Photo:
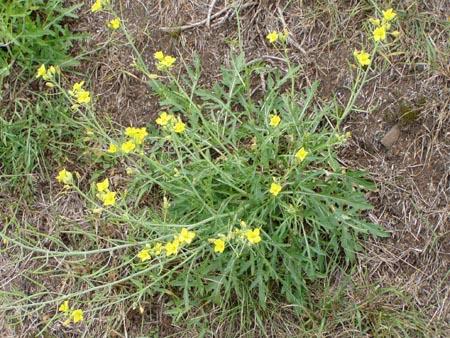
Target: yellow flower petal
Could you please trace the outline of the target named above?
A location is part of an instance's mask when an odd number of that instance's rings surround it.
[[[109,186],[109,182],[108,178],[106,178],[102,181],[97,183],[96,186],[98,191],[100,192],[104,192],[108,190]]]
[[[127,141],[121,145],[121,151],[126,154],[127,154],[133,151],[136,147],[135,143],[132,141]]]
[[[276,183],[272,183],[269,191],[273,196],[277,196],[281,191],[282,190],[282,186],[280,184]]]
[[[215,239],[214,241],[213,239],[214,248],[214,252],[219,253],[223,253],[223,252],[225,248],[225,241],[221,239]]]
[[[281,120],[280,116],[278,115],[270,115],[270,121],[269,125],[273,127],[277,127],[280,124]]]
[[[248,241],[252,244],[256,244],[260,242],[262,239],[260,235],[260,229],[258,228],[256,228],[252,230],[248,230],[244,232],[244,235]]]
[[[373,32],[373,36],[374,40],[378,42],[379,41],[384,41],[386,38],[386,28],[383,26],[379,26],[381,27],[377,27]]]
[[[110,144],[107,150],[107,152],[113,154],[117,152],[118,150],[117,146],[114,144]]]
[[[151,259],[150,250],[148,249],[142,249],[137,255],[138,258],[143,262],[147,260]]]
[[[75,324],[81,321],[83,321],[84,317],[83,311],[81,309],[77,309],[72,312],[71,317],[73,320],[73,321]]]
[[[309,152],[304,149],[304,147],[302,147],[302,148],[298,150],[295,156],[297,160],[302,161],[306,158],[309,153]]]
[[[103,6],[102,1],[100,0],[96,0],[92,6],[91,7],[91,11],[94,13],[99,11],[102,10]]]
[[[42,64],[38,69],[37,71],[36,78],[39,78],[44,76],[48,73],[47,72],[46,68],[44,64]]]
[[[195,232],[187,230],[186,228],[183,228],[177,238],[181,245],[182,244],[184,243],[189,244],[192,242],[196,235]]]
[[[178,240],[176,238],[174,241],[167,243],[164,247],[166,251],[166,255],[168,256],[175,255],[178,253],[179,245],[180,244]]]
[[[119,18],[115,18],[111,20],[110,20],[108,24],[108,27],[111,29],[116,30],[120,28],[121,26],[121,19]]]
[[[382,12],[384,21],[385,20],[388,21],[392,21],[397,15],[395,11],[391,8],[388,9]]]
[[[66,313],[70,310],[69,303],[69,301],[67,300],[65,301],[60,305],[58,310],[61,312]]]
[[[104,206],[111,206],[116,204],[116,192],[107,191],[106,193],[100,195],[101,198],[103,202]]]
[[[357,61],[359,65],[363,66],[367,66],[371,64],[370,54],[364,51],[361,51],[355,50],[353,54]]]
[[[159,61],[162,61],[164,58],[164,53],[162,51],[158,51],[154,53],[154,58]]]
[[[66,185],[69,185],[73,183],[73,176],[71,172],[66,170],[67,169],[62,169],[58,174],[56,178],[57,181]]]
[[[274,43],[278,40],[278,36],[279,37],[277,32],[275,31],[273,31],[267,34],[266,38],[270,43]]]
[[[182,133],[184,132],[186,128],[184,123],[180,120],[177,121],[179,122],[176,122],[173,128],[173,131],[177,133]]]

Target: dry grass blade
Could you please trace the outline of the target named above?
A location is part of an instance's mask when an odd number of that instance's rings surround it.
[[[159,30],[166,32],[177,32],[187,30],[204,25],[205,24],[209,25],[212,20],[218,18],[222,15],[230,10],[243,9],[257,5],[257,2],[249,2],[244,4],[240,3],[236,3],[226,7],[222,9],[216,13],[200,21],[193,23],[175,27],[160,27]]]

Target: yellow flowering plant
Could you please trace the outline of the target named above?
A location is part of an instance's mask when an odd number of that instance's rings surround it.
[[[362,172],[345,168],[338,159],[338,149],[347,141],[339,126],[350,111],[374,59],[374,52],[356,50],[354,56],[360,78],[343,115],[335,102],[314,105],[318,84],[297,92],[300,67],[289,63],[286,73],[262,63],[248,63],[244,55],[233,55],[230,66],[223,69],[220,79],[210,87],[200,85],[201,67],[198,61],[186,70],[187,77],[179,77],[169,71],[177,63],[175,58],[160,51],[154,54],[157,69],[164,71],[164,76],[149,78],[148,84],[161,103],[149,127],[124,127],[117,138],[94,123],[98,130],[91,132],[101,140],[104,163],[103,172],[90,182],[92,193],[83,193],[81,188],[76,191],[101,211],[91,217],[101,224],[127,224],[127,242],[101,237],[93,232],[85,239],[93,248],[89,252],[104,253],[95,246],[104,242],[118,244],[105,252],[121,251],[117,258],[124,268],[120,277],[102,271],[98,285],[112,275],[115,283],[129,283],[136,292],[126,297],[136,302],[165,290],[177,305],[178,316],[196,305],[215,304],[226,309],[244,301],[252,309],[265,309],[273,293],[295,307],[304,305],[309,286],[319,278],[337,269],[337,264],[353,263],[362,236],[386,236],[385,232],[378,226],[364,220],[363,216],[371,207],[364,194],[375,187]],[[72,85],[67,96],[81,105],[90,99],[84,81]],[[70,309],[69,304],[61,303],[58,308],[75,324],[84,320],[82,309]],[[251,81],[261,74],[266,80],[266,89],[256,100]],[[106,178],[111,169],[122,171],[120,195],[111,189],[116,182]],[[56,178],[61,184],[72,185],[73,175],[63,168]],[[387,14],[374,29],[382,27],[383,20],[393,22],[392,14]],[[47,68],[38,68],[40,78],[47,74]]]
[[[337,160],[337,149],[346,141],[336,137],[336,130],[320,122],[326,119],[337,122],[341,116],[330,113],[339,110],[328,107],[319,114],[309,115],[317,84],[298,95],[282,89],[284,84],[292,84],[299,69],[292,66],[287,76],[282,77],[278,70],[268,70],[262,65],[248,66],[243,55],[233,57],[231,69],[224,69],[222,79],[214,85],[215,91],[194,85],[200,76],[199,64],[187,70],[192,83],[186,80],[181,81],[169,72],[166,78],[150,78],[149,83],[153,91],[164,104],[160,112],[156,112],[148,137],[152,142],[142,144],[147,149],[141,161],[135,163],[138,167],[128,186],[128,196],[134,196],[133,203],[138,205],[149,190],[162,192],[160,211],[150,213],[152,226],[146,228],[148,246],[137,248],[134,252],[135,270],[150,269],[168,271],[163,283],[170,285],[179,285],[178,292],[183,295],[183,301],[187,307],[194,302],[222,300],[221,305],[232,301],[233,297],[240,297],[233,290],[238,287],[255,297],[250,301],[264,307],[268,293],[267,280],[279,283],[281,292],[289,302],[300,304],[309,282],[326,272],[328,259],[342,253],[349,263],[359,248],[358,237],[364,234],[386,235],[378,226],[363,221],[360,215],[371,207],[364,199],[364,192],[374,186],[358,171],[344,170]],[[257,102],[251,99],[250,77],[261,72],[267,77],[267,94]],[[198,284],[192,274],[197,275],[204,280],[211,292],[198,299],[198,290],[206,286]],[[259,282],[246,283],[253,273],[250,266],[254,266]],[[167,56],[162,52],[155,52],[154,57],[159,63]],[[358,55],[362,64],[368,63],[362,50]],[[213,279],[216,274],[222,275],[222,283],[216,283]],[[175,271],[165,270],[165,264],[177,267]],[[265,273],[266,269],[274,270],[277,276]]]

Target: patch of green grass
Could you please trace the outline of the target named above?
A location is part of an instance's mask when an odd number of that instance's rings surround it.
[[[0,80],[9,74],[11,66],[16,65],[29,74],[34,73],[36,64],[47,63],[58,65],[75,65],[74,59],[68,53],[74,41],[80,38],[66,27],[65,20],[69,19],[76,19],[75,10],[81,6],[80,4],[65,8],[63,0],[23,0],[19,1],[13,0],[5,0],[0,3]]]
[[[69,107],[58,99],[46,98],[38,94],[33,101],[17,101],[12,108],[12,112],[3,111],[3,116],[0,115],[0,185],[2,189],[19,192],[23,195],[28,195],[32,192],[37,180],[53,180],[54,172],[48,172],[48,168],[67,161],[68,155],[79,141],[83,131],[79,129],[72,117],[72,113]]]

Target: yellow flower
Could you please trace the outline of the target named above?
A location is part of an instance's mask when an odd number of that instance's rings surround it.
[[[298,150],[295,156],[297,160],[302,161],[306,158],[309,153],[309,152],[304,149],[304,147],[302,147],[302,148]]]
[[[36,78],[44,77],[47,73],[47,72],[46,68],[44,64],[42,64],[38,69],[37,71]]]
[[[282,186],[280,184],[276,183],[272,183],[269,192],[270,190],[270,192],[273,196],[277,196],[281,191],[282,190]]]
[[[91,101],[90,92],[83,89],[76,94],[76,96],[77,102],[81,104],[86,104],[90,102]]]
[[[276,115],[270,115],[270,126],[274,127],[278,126],[281,121],[281,120],[280,116],[275,114]]]
[[[96,185],[97,189],[99,192],[103,192],[107,191],[109,187],[109,183],[108,178],[106,178],[102,181],[97,183]]]
[[[371,64],[370,54],[362,50],[362,51],[355,50],[353,54],[360,66],[367,66]]]
[[[180,233],[176,238],[176,240],[178,240],[180,244],[187,243],[185,244],[189,244],[192,242],[196,235],[195,232],[187,230],[186,228],[183,228]]]
[[[172,68],[175,62],[176,62],[176,58],[172,56],[168,55],[166,55],[158,62],[157,67],[159,70],[163,70]]]
[[[126,154],[132,152],[136,147],[135,143],[132,141],[127,141],[121,145],[121,151]]]
[[[81,309],[77,309],[72,312],[71,316],[75,324],[83,320],[84,319],[83,312]]]
[[[180,242],[176,239],[171,242],[170,242],[165,245],[166,254],[167,256],[176,255],[178,252]]]
[[[266,38],[270,43],[274,43],[278,40],[278,36],[279,37],[277,32],[275,31],[273,31],[269,33],[266,37]]]
[[[380,19],[373,18],[369,18],[369,22],[375,26],[380,26],[381,22]]]
[[[141,261],[142,262],[143,262],[150,259],[151,257],[149,250],[150,249],[142,249],[137,255],[137,256]]]
[[[164,53],[162,51],[158,51],[154,53],[154,58],[159,61],[162,61],[164,58]]]
[[[115,205],[116,201],[116,192],[107,191],[107,192],[101,195],[101,198],[103,202],[104,206],[110,206]]]
[[[162,243],[158,242],[159,243],[156,243],[152,249],[153,254],[158,255],[160,255],[162,251],[163,248]]]
[[[215,239],[214,241],[213,239],[214,248],[214,252],[219,253],[223,253],[223,252],[225,248],[225,241],[221,239]]]
[[[377,27],[373,32],[373,37],[375,41],[384,41],[386,38],[386,30],[385,26],[379,26],[381,27]]]
[[[117,146],[114,144],[110,144],[107,150],[107,152],[113,154],[117,152],[118,150]]]
[[[180,120],[178,120],[173,127],[173,131],[177,133],[182,133],[184,132],[186,128],[184,123]]]
[[[383,17],[384,20],[388,21],[392,21],[396,16],[397,15],[395,11],[391,8],[390,8],[385,11],[382,11]]]
[[[59,307],[59,311],[65,313],[67,313],[70,309],[69,305],[69,301],[67,300],[63,302]]]
[[[59,183],[63,183],[67,185],[74,183],[73,182],[73,176],[71,172],[66,170],[67,169],[62,169],[58,174],[56,178],[56,179]]]
[[[140,144],[142,144],[145,138],[148,134],[148,133],[145,127],[141,128],[127,127],[125,131],[125,135],[130,137],[133,138],[134,142],[139,145]]]
[[[121,19],[119,18],[115,18],[111,20],[110,20],[108,24],[108,27],[111,29],[116,30],[120,28],[121,26]]]
[[[130,137],[134,137],[136,132],[137,128],[131,127],[127,127],[125,130],[125,135]]]
[[[134,139],[137,145],[138,144],[142,144],[144,140],[148,135],[148,133],[145,127],[141,127],[143,128],[136,128],[135,134],[134,135]]]
[[[260,242],[262,239],[260,235],[260,229],[258,228],[256,228],[252,230],[248,230],[244,232],[244,235],[248,241],[252,244],[256,244]]]
[[[172,120],[173,116],[168,114],[167,112],[161,112],[161,113],[157,119],[155,120],[156,124],[163,126],[165,126]]]
[[[48,74],[55,75],[57,71],[57,68],[56,67],[52,65],[53,66],[50,66],[47,72]]]
[[[102,10],[103,6],[102,0],[96,0],[92,6],[91,7],[91,11],[94,13],[98,11]]]
[[[83,90],[84,81],[81,81],[77,83],[74,83],[72,89],[73,93],[77,93],[78,92],[82,90]],[[75,94],[71,94],[73,95]]]

